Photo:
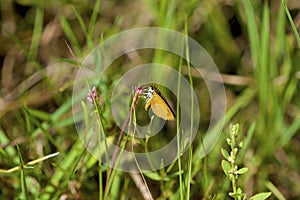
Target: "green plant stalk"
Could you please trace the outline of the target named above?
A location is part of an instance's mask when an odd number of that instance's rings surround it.
[[[237,166],[237,158],[238,148],[236,144],[236,140],[239,129],[239,124],[234,124],[236,125],[230,125],[230,138],[227,138],[227,142],[231,149],[230,154],[225,150],[223,148],[221,151],[223,155],[226,159],[228,161],[223,160],[222,163],[222,167],[226,175],[230,179],[232,186],[233,193],[232,191],[228,194],[236,200],[241,200],[246,198],[247,197],[243,194],[241,189],[237,187],[237,183],[238,175],[244,173],[248,170],[245,168],[239,170]],[[239,147],[243,144],[241,143],[240,142]]]
[[[193,86],[193,80],[191,72],[190,59],[190,55],[188,39],[188,21],[186,16],[185,29],[186,39],[185,43],[186,48],[185,50],[187,57],[187,64],[189,77],[190,85],[191,103],[191,109],[193,112],[194,108],[194,104],[193,91],[194,93]],[[189,139],[189,146],[188,169],[188,173],[187,190],[186,199],[189,200],[190,198],[190,187],[191,173],[192,161],[193,149],[190,141],[191,141],[193,130],[194,114],[195,113],[191,112],[190,130]]]
[[[100,137],[102,136],[103,138],[104,132],[103,125],[101,119],[100,111],[100,107],[99,102],[95,99],[93,99],[94,103],[96,109],[95,110],[97,117],[98,124],[99,126],[99,130],[100,132],[98,137],[98,147],[100,148],[100,143],[101,145]],[[99,187],[99,200],[102,200],[103,198],[103,184],[102,169],[101,171],[102,165],[101,158],[101,154],[99,153],[98,164],[98,169]],[[107,144],[105,139],[105,145],[106,149],[108,149]],[[99,151],[100,153],[101,151],[99,148]]]
[[[17,149],[20,162],[20,174],[22,193],[22,198],[24,198],[26,200],[28,199],[27,189],[26,178],[25,171],[25,167],[22,157],[21,152],[19,148],[19,146],[17,146]]]
[[[121,142],[125,132],[124,131],[128,125],[131,119],[132,115],[133,112],[138,99],[138,95],[137,91],[135,91],[131,107],[126,119],[123,125],[119,136],[117,142],[116,146],[119,147],[120,147]],[[112,166],[109,171],[107,175],[107,177],[105,187],[105,193],[104,198],[105,200],[108,196],[112,180],[110,180],[111,178],[112,172],[115,171],[113,168],[114,167],[117,156],[118,150],[119,149],[115,148],[112,159],[111,164]]]
[[[149,156],[149,152],[148,145],[150,137],[147,135],[146,134],[145,145],[145,151],[148,162],[149,160],[149,164],[151,167],[152,171],[155,171],[155,169]],[[150,132],[151,131],[150,128],[152,124],[153,118],[152,116],[148,127],[146,133]]]
[[[230,148],[231,146],[231,151],[233,154],[232,158],[234,161],[235,162],[231,162],[231,169],[234,169],[235,168],[236,156],[235,149],[234,151],[236,142],[235,139],[234,134],[232,132],[230,133],[231,137],[231,141]],[[237,192],[237,181],[234,175],[233,175],[231,180],[232,184],[233,192],[235,195]],[[231,132],[232,130],[232,129],[230,126],[230,130]],[[236,196],[235,199],[237,199]]]
[[[145,178],[143,174],[143,172],[134,154],[134,159],[137,167],[139,171],[146,188],[150,199],[152,200],[153,198],[150,191]],[[134,152],[134,147],[135,133],[137,132],[137,128],[136,115],[135,109],[133,109],[133,121],[134,127],[131,146],[131,151]],[[132,106],[134,106],[133,104]]]
[[[176,112],[177,116],[176,119],[176,126],[177,144],[177,157],[178,167],[178,171],[181,172],[181,157],[180,140],[180,129],[179,112],[179,103],[177,100],[176,108]],[[180,199],[183,200],[183,190],[182,173],[179,173],[179,181],[180,195]],[[180,96],[180,86],[181,84],[180,77],[178,77],[177,88],[177,96]],[[177,74],[181,74],[183,62],[181,58],[180,60],[178,72],[179,73]],[[181,75],[177,75],[179,76]]]
[[[98,166],[99,182],[99,200],[103,200],[103,179],[101,167],[102,167],[101,157],[98,161]]]

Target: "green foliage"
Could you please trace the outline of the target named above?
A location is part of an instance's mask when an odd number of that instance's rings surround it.
[[[250,200],[262,200],[266,199],[271,196],[271,192],[266,192],[264,193],[260,193],[255,195],[250,198]]]
[[[248,172],[248,167],[238,168],[237,157],[240,148],[242,148],[242,141],[241,141],[238,146],[236,140],[238,136],[239,130],[239,124],[233,124],[235,125],[230,125],[230,138],[227,138],[227,142],[231,149],[230,153],[229,153],[224,149],[222,147],[221,152],[222,154],[226,160],[222,160],[222,165],[221,163],[224,172],[228,179],[231,181],[232,185],[233,192],[229,192],[229,195],[234,198],[232,199],[239,200],[245,200],[247,197],[247,195],[243,193],[242,187],[238,187],[237,183],[239,175],[246,174],[244,173]],[[258,199],[263,200],[268,198],[271,194],[271,192],[267,192],[265,193],[259,193],[249,198],[252,199]]]
[[[246,199],[245,190],[256,194],[249,199],[299,199],[299,153],[300,149],[298,133],[300,128],[299,61],[300,37],[295,22],[299,17],[299,6],[284,0],[272,3],[247,0],[229,2],[205,1],[176,1],[157,0],[135,1],[83,1],[53,1],[19,0],[1,3],[1,61],[0,122],[0,199],[104,199],[104,195],[113,199],[141,199],[145,197],[144,189],[148,188],[154,199],[225,199],[229,196],[235,199]],[[99,83],[100,100],[97,110],[101,133],[116,143],[120,133],[111,114],[111,104],[109,98],[119,78],[123,73],[137,65],[149,62],[166,64],[183,73],[193,86],[199,101],[201,112],[200,128],[192,146],[183,154],[178,154],[177,159],[169,166],[153,172],[143,172],[137,180],[132,174],[113,171],[110,180],[110,190],[104,190],[109,169],[87,152],[77,133],[72,115],[72,102],[87,94],[79,94],[72,99],[73,79],[84,57],[98,44],[116,33],[135,27],[149,27],[149,26],[170,28],[189,35],[203,46],[209,53],[223,75],[227,96],[226,124],[237,120],[243,129],[228,141],[230,149],[222,147],[227,138],[223,133],[214,148],[206,157],[200,159],[204,135],[214,135],[213,131],[207,134],[206,130],[211,119],[210,112],[210,95],[201,75],[195,74],[189,62],[159,50],[142,50],[133,55],[125,55],[112,63],[112,70],[103,75],[103,82]],[[134,150],[144,147],[145,151],[151,151],[151,147],[161,147],[177,134],[181,134],[178,127],[167,127],[154,139],[138,140]],[[84,113],[83,123],[94,124],[90,119],[86,102],[81,102]],[[126,148],[134,142],[131,136],[122,139],[121,147]],[[97,70],[101,69],[101,57],[97,62]],[[173,102],[178,111],[181,105]],[[165,76],[157,72],[154,76]],[[221,126],[217,121],[214,126]],[[221,155],[225,158],[220,162]],[[268,190],[271,192],[257,193]],[[188,47],[185,52],[190,53]]]

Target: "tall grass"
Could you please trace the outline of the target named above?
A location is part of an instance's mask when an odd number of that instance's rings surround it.
[[[127,199],[140,199],[144,197],[134,178],[126,173],[113,171],[111,175],[110,190],[105,190],[105,184],[110,169],[87,152],[75,129],[72,114],[72,77],[83,57],[99,43],[115,33],[138,26],[156,26],[174,29],[187,34],[200,43],[208,51],[222,73],[229,73],[237,78],[250,77],[252,82],[246,86],[238,82],[233,85],[224,78],[228,103],[226,118],[226,124],[238,122],[240,126],[240,136],[244,142],[243,148],[240,149],[237,161],[250,170],[238,181],[248,196],[264,191],[272,191],[272,199],[295,199],[300,197],[300,193],[297,187],[300,183],[298,170],[299,162],[298,153],[299,149],[298,134],[300,125],[299,114],[299,95],[297,91],[299,84],[299,30],[285,0],[271,7],[268,3],[246,0],[225,4],[206,1],[173,1],[159,0],[130,3],[125,1],[107,2],[98,0],[92,5],[77,2],[71,5],[67,0],[56,4],[40,4],[34,1],[7,4],[6,9],[14,12],[4,12],[0,23],[2,32],[1,40],[4,45],[0,48],[3,59],[0,99],[0,183],[1,191],[0,198],[45,199],[71,198],[78,199]],[[226,199],[230,190],[230,182],[222,172],[220,148],[226,146],[226,136],[222,134],[210,154],[200,160],[202,137],[210,119],[210,101],[203,80],[191,73],[192,67],[190,63],[160,50],[137,53],[139,59],[169,65],[186,76],[198,95],[201,111],[201,121],[197,137],[186,153],[177,156],[177,160],[169,166],[153,172],[142,172],[145,179],[140,184],[149,189],[154,199]],[[131,67],[132,60],[125,56],[112,64],[115,70],[112,76],[106,76],[106,80],[99,84],[103,99],[112,93],[114,84],[119,80],[112,79]],[[110,109],[110,102],[107,97],[100,107],[103,133],[116,141],[120,132],[106,111]],[[235,38],[230,31],[233,25],[228,22],[235,16],[242,32]],[[173,133],[162,131],[158,145],[162,145],[169,135],[180,135],[178,125]],[[76,57],[74,61],[65,43],[69,44]],[[62,69],[62,73],[50,74],[49,69]],[[25,10],[24,16],[13,7],[17,5]],[[60,154],[50,159],[44,159],[56,152]],[[132,19],[143,19],[135,26]],[[93,124],[86,113],[85,122]],[[155,76],[166,76],[158,72],[153,72]],[[168,97],[168,90],[161,91]],[[140,143],[147,146],[147,140]],[[179,116],[179,103],[176,108]]]

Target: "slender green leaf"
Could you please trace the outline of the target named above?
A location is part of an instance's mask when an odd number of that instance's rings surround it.
[[[224,160],[222,160],[222,165],[221,163],[222,167],[222,168],[227,177],[229,177],[229,171],[231,170],[231,166],[228,161]]]
[[[282,2],[284,6],[285,11],[291,25],[296,38],[298,44],[298,48],[300,48],[300,37],[297,29],[295,24],[293,20],[286,4],[286,0],[282,0]]]
[[[39,110],[27,108],[28,113],[34,117],[44,121],[49,121],[51,117],[51,115],[49,113]]]
[[[238,174],[243,174],[247,172],[248,172],[248,168],[244,167],[245,168],[242,168],[238,170]]]
[[[272,193],[270,192],[266,192],[264,193],[260,193],[255,195],[250,198],[250,200],[262,200],[266,199],[271,196]]]
[[[38,48],[40,44],[40,40],[42,32],[43,26],[44,12],[42,8],[37,7],[36,9],[36,13],[34,26],[32,38],[31,45],[28,54],[28,60],[33,61],[31,60],[36,60],[37,52],[38,52]]]
[[[229,153],[226,151],[228,150],[226,150],[222,148],[221,147],[221,152],[223,156],[227,161],[229,157]]]
[[[272,192],[272,196],[273,195],[279,200],[286,200],[286,199],[282,193],[280,191],[272,182],[268,181],[267,183],[266,181],[266,187]]]

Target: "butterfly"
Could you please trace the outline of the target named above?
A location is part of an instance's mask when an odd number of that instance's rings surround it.
[[[170,106],[167,101],[163,96],[159,90],[152,84],[151,84],[145,88],[143,94],[146,99],[145,110],[147,111],[150,106],[152,110],[155,115],[165,120],[174,120],[176,116],[174,112]]]

